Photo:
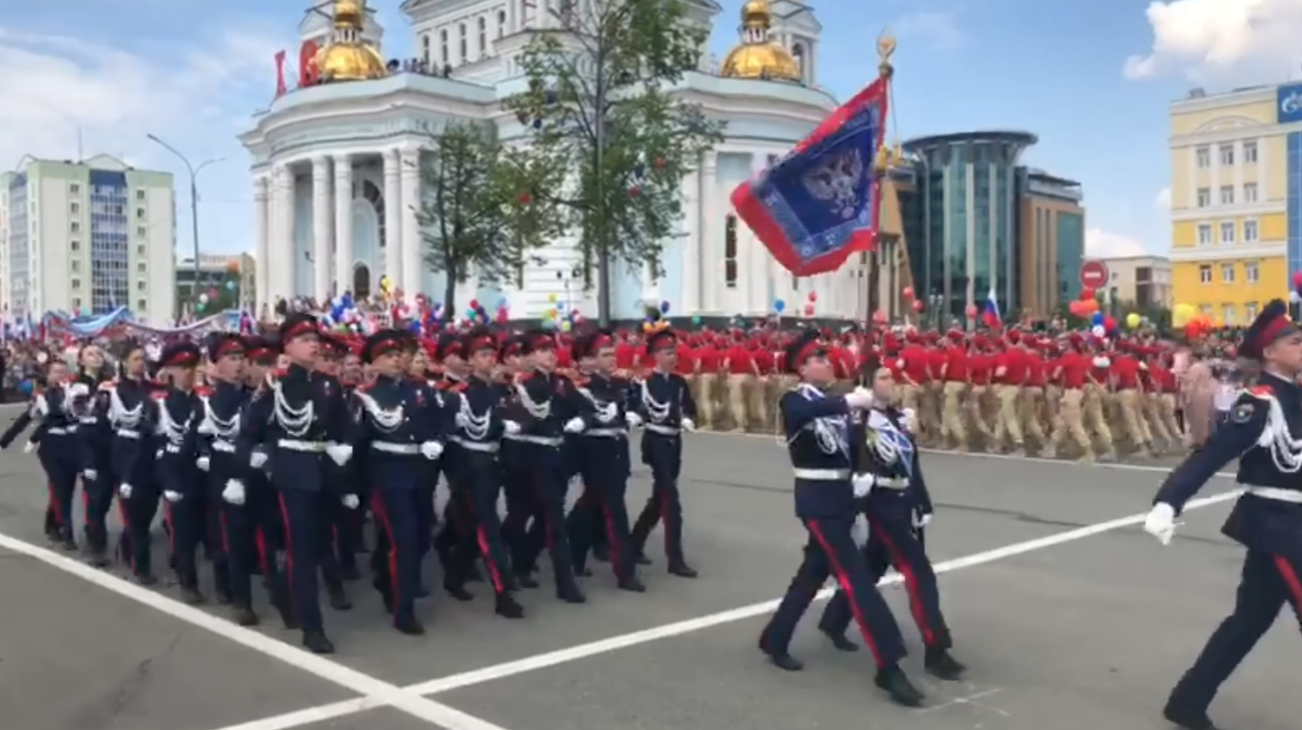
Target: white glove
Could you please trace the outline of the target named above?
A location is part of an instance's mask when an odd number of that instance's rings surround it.
[[[584,422],[581,418],[575,417],[566,422],[563,428],[564,432],[572,434],[580,433],[585,430],[585,426]]]
[[[196,461],[196,465],[201,471],[208,472],[210,469],[210,458],[206,456],[200,456]]]
[[[865,410],[871,408],[875,401],[875,398],[872,392],[860,386],[855,388],[851,393],[845,396],[846,403],[852,408]]]
[[[347,494],[342,496],[341,501],[344,507],[350,510],[356,510],[360,505],[360,498],[355,494]]]
[[[933,517],[932,513],[920,513],[922,514],[915,513],[913,519],[913,526],[920,529],[928,527],[931,523]]]
[[[83,478],[90,481],[93,481],[97,479],[97,471],[94,469],[87,469],[82,472]]]
[[[466,417],[464,413],[459,412],[454,416],[454,421],[455,425],[459,428],[464,428],[467,421]]]
[[[1156,503],[1148,515],[1143,526],[1144,531],[1157,538],[1162,545],[1169,545],[1173,537],[1176,525],[1175,520],[1175,508],[1168,503]]]
[[[354,449],[351,445],[331,443],[326,446],[326,453],[337,465],[342,467],[347,464],[351,457]]]
[[[859,514],[856,518],[852,525],[851,532],[852,539],[857,546],[861,548],[868,543],[869,533],[869,525],[866,516]]]
[[[629,428],[634,429],[643,426],[643,420],[639,414],[632,412],[628,412],[626,415],[626,421]]]
[[[853,491],[854,497],[858,499],[867,497],[870,493],[875,481],[872,474],[855,475],[852,481]]]
[[[164,498],[169,502],[174,503],[180,501],[182,498],[182,494],[171,490],[165,490],[163,493]]]
[[[420,444],[419,448],[420,452],[426,459],[435,460],[440,457],[444,450],[443,444],[436,441],[428,441]]]
[[[123,482],[119,487],[118,491],[120,496],[124,499],[130,499],[133,492],[132,486],[128,483]]]
[[[261,450],[255,450],[251,453],[250,460],[250,466],[254,469],[260,469],[268,462],[268,456],[266,452]]]
[[[24,444],[23,453],[26,454],[30,454],[36,450],[36,444],[30,441],[29,441]]]
[[[520,433],[522,428],[518,422],[508,420],[503,423],[504,429],[504,433],[512,435]]]
[[[912,432],[914,428],[916,416],[914,409],[910,408],[904,408],[901,412],[901,425],[903,429],[908,432]]]
[[[683,418],[681,421],[681,425],[682,429],[689,432],[693,432],[696,430],[696,426],[693,420],[689,418]]]
[[[246,497],[245,486],[241,480],[232,479],[227,481],[221,495],[223,500],[230,504],[238,506],[244,504]]]

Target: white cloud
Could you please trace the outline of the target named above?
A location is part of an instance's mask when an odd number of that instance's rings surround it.
[[[1125,236],[1104,231],[1096,228],[1086,230],[1085,243],[1085,253],[1088,258],[1111,258],[1146,255],[1145,246],[1139,241]]]
[[[892,30],[897,37],[919,39],[933,47],[949,49],[962,45],[965,39],[965,34],[960,28],[955,14],[947,12],[919,12],[902,17],[892,24]]]
[[[60,159],[76,158],[81,143],[87,158],[97,153],[150,157],[144,135],[151,132],[193,140],[204,139],[211,124],[201,116],[200,111],[224,103],[231,95],[249,91],[255,82],[267,87],[271,59],[278,45],[266,37],[247,32],[233,32],[190,43],[184,48],[158,48],[154,57],[84,38],[26,33],[0,25],[0,100],[0,130],[0,170],[11,170],[24,155]],[[212,142],[230,142],[230,129],[219,122],[220,138],[211,136]]]
[[[1158,210],[1165,212],[1170,212],[1172,201],[1172,195],[1171,188],[1168,187],[1161,190],[1156,197],[1154,203]]]
[[[1148,55],[1134,55],[1127,59],[1124,69],[1126,78],[1141,79],[1179,74],[1197,80],[1217,77],[1252,76],[1274,78],[1282,77],[1302,60],[1297,38],[1302,34],[1302,4],[1295,0],[1170,0],[1150,2],[1145,14],[1153,33],[1153,45]]]

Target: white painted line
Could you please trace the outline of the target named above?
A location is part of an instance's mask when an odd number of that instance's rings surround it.
[[[402,691],[424,696],[437,694],[503,679],[648,643],[769,614],[777,608],[779,600],[775,599],[695,618],[520,659],[407,686]],[[933,566],[937,574],[969,568],[1072,542],[1143,523],[1147,516],[1146,512],[1067,531],[943,562]],[[320,720],[307,719],[312,711],[320,711],[326,720],[341,717],[378,705],[354,706],[346,702],[339,702],[216,730],[286,730]],[[1234,490],[1189,501],[1184,512],[1196,510],[1233,500],[1241,495],[1243,490]],[[898,584],[902,580],[900,574],[890,574],[880,585]],[[825,588],[817,594],[816,600],[826,600],[834,593],[834,588]]]
[[[322,723],[361,712],[386,706],[383,701],[370,697],[363,697],[314,707],[234,725],[226,726],[215,730],[290,730],[306,725]]]
[[[4,534],[0,534],[0,548],[26,555],[57,569],[179,620],[304,671],[375,701],[377,706],[391,706],[421,720],[439,726],[445,730],[506,730],[493,724],[348,667],[227,621],[148,589],[143,588],[118,577],[51,551]],[[281,724],[255,725],[256,730],[292,727]],[[300,718],[310,717],[311,709],[296,712]],[[360,711],[362,703],[357,702],[352,711]]]
[[[942,449],[924,448],[920,452],[954,457],[1023,461],[1053,465],[1135,471],[1161,472],[1171,472],[1174,466],[1095,461],[1088,463],[1072,460],[1022,455],[959,451]],[[693,435],[707,435],[705,436],[774,440],[785,449],[785,443],[772,434],[761,434],[706,431],[693,432]],[[1220,473],[1216,476],[1234,477],[1234,473]]]

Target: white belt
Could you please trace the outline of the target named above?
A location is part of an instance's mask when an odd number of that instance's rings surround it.
[[[236,447],[232,442],[220,440],[215,440],[212,445],[212,448],[216,451],[232,454],[236,453]]]
[[[402,455],[417,455],[420,453],[419,446],[415,444],[401,444],[392,442],[378,441],[371,442],[371,448],[376,451],[389,454]]]
[[[78,429],[74,426],[69,427],[53,427],[48,429],[46,433],[49,435],[68,435],[75,434]]]
[[[1244,485],[1245,492],[1254,496],[1265,499],[1296,504],[1302,504],[1302,492],[1296,490],[1272,487],[1248,485]]]
[[[94,416],[89,416],[78,419],[82,425],[94,425],[98,422],[98,418]]]
[[[623,437],[627,433],[625,429],[615,428],[599,428],[597,429],[590,429],[582,432],[578,435],[597,438],[612,438]]]
[[[902,490],[907,488],[910,484],[909,479],[901,477],[884,478],[875,477],[873,483],[874,488],[880,487],[889,489]]]
[[[533,435],[511,434],[504,434],[503,439],[512,441],[550,447],[560,447],[563,443],[563,439],[559,437],[549,437]]]
[[[324,453],[326,449],[327,444],[323,442],[292,439],[281,439],[277,441],[277,447],[284,450],[308,453]]]
[[[141,435],[139,431],[132,429],[126,429],[124,428],[115,430],[115,435],[129,439],[137,440],[141,438]]]
[[[669,436],[676,436],[680,434],[681,430],[680,428],[662,425],[663,424],[647,423],[646,422],[645,427],[646,430],[657,434]]]
[[[473,441],[460,436],[452,436],[450,441],[470,451],[474,451],[484,453],[495,453],[499,451],[500,445],[496,443]]]
[[[818,469],[796,468],[793,470],[795,478],[799,479],[823,481],[833,481],[848,480],[851,475],[850,469]]]

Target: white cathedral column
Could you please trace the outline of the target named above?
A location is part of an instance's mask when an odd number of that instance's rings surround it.
[[[420,149],[410,148],[401,150],[400,165],[400,177],[402,201],[401,215],[402,219],[401,254],[401,287],[409,298],[421,292],[422,273],[421,238],[417,216],[417,209],[421,202],[420,189]]]
[[[396,148],[384,151],[383,158],[385,221],[384,275],[390,280],[392,286],[397,287],[402,285],[401,249],[403,232],[403,218],[402,213],[404,201],[401,193],[400,174],[401,156]]]
[[[346,292],[354,292],[353,271],[353,241],[352,208],[353,173],[351,156],[345,154],[334,157],[334,269],[335,291],[339,294]]]
[[[682,179],[682,200],[684,236],[679,266],[682,273],[682,301],[672,303],[679,313],[690,316],[700,309],[701,295],[701,273],[700,230],[701,216],[700,175],[699,170],[691,170]]]
[[[312,159],[313,221],[312,236],[313,290],[312,295],[319,303],[330,298],[331,235],[331,210],[330,171],[328,158],[321,156]]]
[[[286,298],[293,296],[295,263],[294,218],[293,206],[295,179],[290,166],[282,164],[275,169],[273,181],[272,211],[274,217],[273,232],[269,257],[269,292],[268,301],[273,303],[277,297]]]
[[[711,313],[720,312],[722,305],[720,298],[721,284],[725,276],[722,260],[722,233],[725,211],[719,202],[721,198],[717,177],[717,152],[711,150],[704,152],[701,170],[702,196],[701,214],[702,226],[700,244],[701,253],[700,262],[701,275],[705,277],[700,310]]]
[[[263,305],[269,301],[268,293],[269,289],[268,273],[270,269],[269,263],[271,214],[269,196],[269,177],[263,173],[254,178],[254,192],[256,223],[256,236],[253,314],[255,318],[261,317]]]

